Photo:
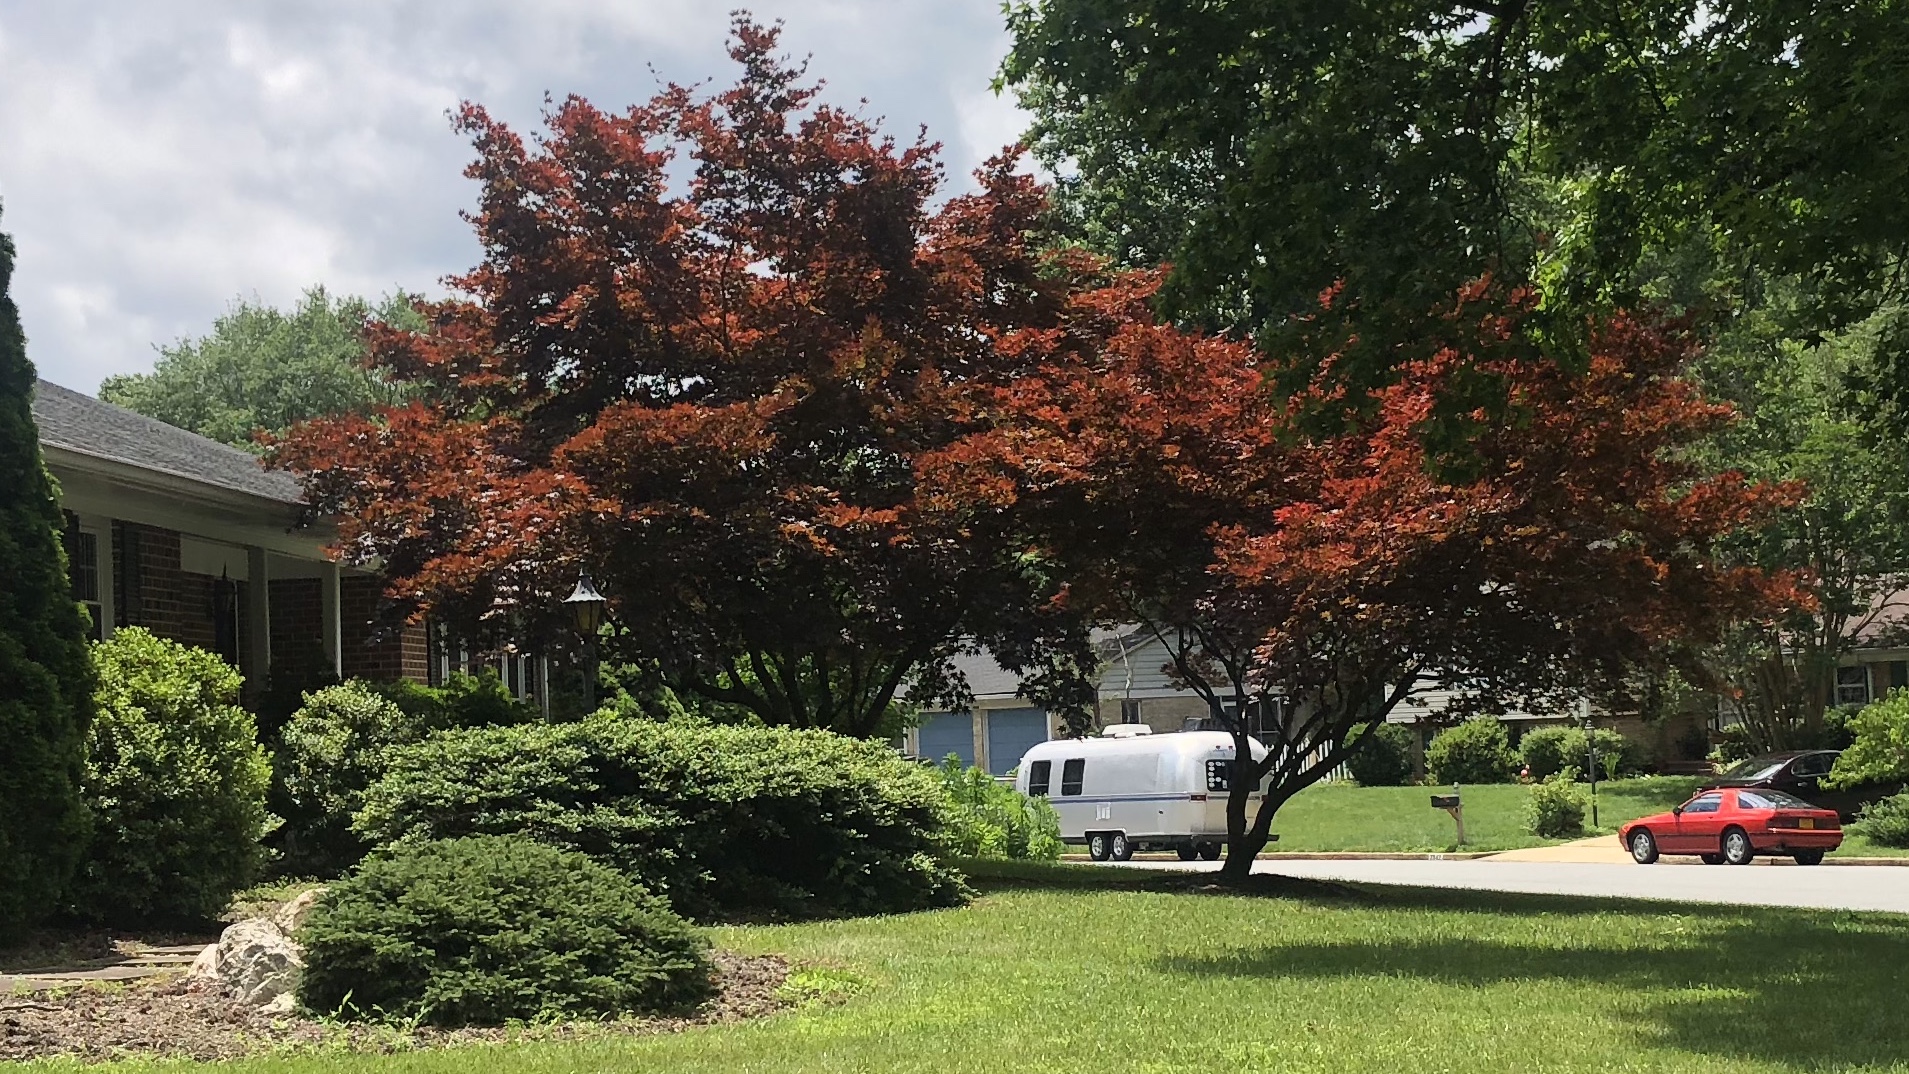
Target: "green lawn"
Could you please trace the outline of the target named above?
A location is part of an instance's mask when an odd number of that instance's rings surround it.
[[[1909,965],[1909,918],[1824,912],[1683,907],[1461,892],[1369,891],[1270,879],[1261,895],[1202,894],[1195,879],[1059,866],[1015,870],[1021,877],[963,910],[810,925],[721,930],[718,941],[746,951],[783,953],[813,968],[804,979],[852,986],[846,999],[806,1006],[762,1022],[645,1039],[525,1043],[381,1056],[331,1054],[258,1059],[226,1068],[256,1074],[542,1071],[727,1072],[1140,1072],[1250,1070],[1336,1074],[1490,1074],[1515,1071],[1746,1072],[1909,1071],[1909,1022],[1901,1013],[1901,968]]]
[[[1448,789],[1425,787],[1365,787],[1338,783],[1314,785],[1283,806],[1273,826],[1281,839],[1268,850],[1291,852],[1357,851],[1439,852],[1456,850],[1454,823],[1445,812],[1431,808],[1428,797]],[[1468,850],[1506,850],[1557,843],[1530,834],[1524,829],[1523,810],[1529,791],[1523,785],[1477,785],[1460,788],[1465,807]],[[1625,821],[1670,808],[1688,798],[1697,780],[1680,777],[1651,777],[1599,783],[1599,822],[1609,832]]]
[[[1271,852],[1432,852],[1509,850],[1557,843],[1531,835],[1524,828],[1523,811],[1529,789],[1520,785],[1478,785],[1462,787],[1467,829],[1467,845],[1461,849],[1454,844],[1455,830],[1449,815],[1430,807],[1429,796],[1443,789],[1426,787],[1363,787],[1339,783],[1319,784],[1300,793],[1282,809],[1273,826],[1281,839],[1267,848]],[[1598,784],[1598,829],[1587,834],[1614,833],[1619,825],[1638,817],[1667,810],[1691,796],[1698,782],[1694,777],[1642,777]],[[1905,855],[1909,851],[1878,847],[1852,835],[1837,856]]]

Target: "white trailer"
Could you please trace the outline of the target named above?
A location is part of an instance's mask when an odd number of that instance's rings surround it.
[[[1138,849],[1172,849],[1184,860],[1217,860],[1226,840],[1226,805],[1235,750],[1231,734],[1212,731],[1148,734],[1129,725],[1115,725],[1102,738],[1046,741],[1025,752],[1014,777],[1020,793],[1048,798],[1058,814],[1063,842],[1086,845],[1093,860],[1127,860]],[[1253,742],[1254,760],[1264,759],[1265,747]],[[1263,787],[1249,795],[1257,803]]]

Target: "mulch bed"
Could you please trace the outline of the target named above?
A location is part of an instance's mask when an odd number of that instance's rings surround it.
[[[563,1040],[672,1032],[699,1025],[735,1022],[765,1016],[786,1005],[777,993],[789,973],[785,961],[775,956],[745,956],[719,951],[713,953],[720,993],[690,1015],[449,1030],[324,1022],[293,1014],[267,1014],[234,1001],[218,984],[172,976],[138,981],[124,986],[85,986],[43,993],[0,995],[0,1061],[69,1056],[98,1061],[138,1055],[220,1060],[271,1051],[345,1048],[353,1051],[390,1052],[465,1043],[511,1040]]]

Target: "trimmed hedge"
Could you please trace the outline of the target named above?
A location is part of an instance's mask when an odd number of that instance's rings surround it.
[[[1552,726],[1535,729],[1525,734],[1519,744],[1519,751],[1532,779],[1543,780],[1566,768],[1577,768],[1579,780],[1588,780],[1589,740],[1582,728]],[[1595,728],[1593,734],[1597,748],[1600,779],[1611,779],[1636,773],[1641,769],[1639,745],[1611,728]]]
[[[589,854],[667,895],[679,911],[693,916],[764,915],[793,918],[888,913],[959,904],[968,894],[958,874],[938,860],[947,852],[947,799],[933,770],[905,762],[881,745],[822,732],[594,717],[581,723],[453,731],[393,752],[387,774],[369,790],[355,827],[375,843],[517,832]]]
[[[1577,787],[1578,769],[1567,766],[1530,787],[1525,810],[1526,828],[1533,834],[1547,838],[1565,838],[1583,835],[1586,810],[1584,792]]]
[[[1412,752],[1414,732],[1402,725],[1387,723],[1375,727],[1360,746],[1347,760],[1348,769],[1354,781],[1361,786],[1404,786],[1412,782],[1414,771]]]
[[[1492,784],[1514,782],[1519,760],[1510,748],[1508,735],[1501,721],[1492,717],[1478,717],[1442,732],[1433,739],[1426,749],[1426,764],[1432,782],[1442,784]]]
[[[299,986],[298,999],[310,1011],[448,1026],[479,1025],[553,1017],[597,1017],[685,1009],[713,991],[704,941],[664,903],[628,878],[575,852],[549,847],[524,837],[490,836],[402,846],[366,860],[352,875],[328,888],[299,933],[307,964]]]
[[[237,704],[242,676],[215,654],[158,637],[141,628],[125,628],[93,647],[98,713],[89,736],[84,794],[93,815],[94,834],[88,855],[72,885],[68,898],[79,916],[113,925],[150,919],[209,921],[225,909],[234,893],[254,881],[262,861],[270,767],[257,741],[253,717]]]

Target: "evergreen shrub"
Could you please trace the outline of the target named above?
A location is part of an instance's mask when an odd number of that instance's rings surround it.
[[[1439,784],[1492,784],[1514,782],[1519,760],[1510,748],[1508,736],[1502,722],[1492,717],[1478,717],[1443,731],[1432,740],[1426,751],[1426,765],[1432,781]]]

